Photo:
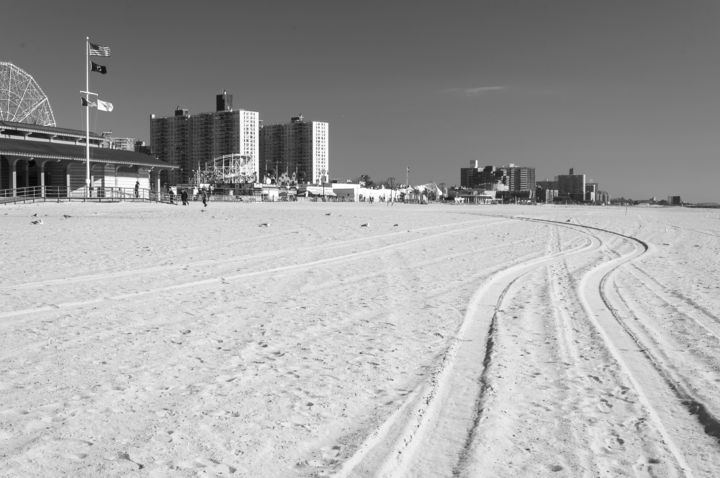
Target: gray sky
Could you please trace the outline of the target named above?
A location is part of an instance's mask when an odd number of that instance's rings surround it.
[[[600,183],[613,197],[660,198],[678,194],[691,201],[720,201],[716,182],[720,179],[720,98],[720,1],[623,0],[371,1],[203,1],[189,5],[176,1],[4,1],[0,21],[0,61],[10,61],[31,74],[49,97],[59,126],[84,129],[79,90],[85,89],[84,38],[113,49],[111,58],[93,58],[108,67],[108,75],[90,74],[91,89],[116,106],[114,112],[91,115],[91,129],[149,141],[149,115],[169,116],[177,105],[196,113],[214,110],[215,95],[225,89],[234,95],[234,106],[258,111],[266,124],[285,122],[300,112],[308,120],[329,121],[331,176],[350,179],[365,173],[378,180],[393,176],[404,182],[406,165],[413,183],[432,181],[460,184],[459,170],[475,158],[483,165],[516,164],[535,167],[538,180],[565,173],[571,167]]]

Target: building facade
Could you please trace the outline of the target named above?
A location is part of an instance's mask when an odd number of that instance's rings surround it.
[[[262,179],[272,181],[284,175],[301,183],[327,183],[329,179],[329,126],[327,122],[312,121],[306,122],[302,115],[291,118],[290,123],[263,126],[260,132],[260,174]]]
[[[558,192],[559,197],[571,200],[577,202],[585,202],[587,192],[586,184],[587,182],[585,174],[574,174],[574,169],[571,168],[568,175],[557,175]]]
[[[106,139],[102,136],[91,132],[89,138],[89,162],[86,149],[86,132],[62,128],[4,121],[0,121],[0,189],[12,196],[30,194],[30,190],[37,190],[42,197],[96,197],[110,189],[133,189],[137,182],[142,190],[160,190],[160,174],[175,168],[146,154],[109,148]],[[86,182],[89,178],[90,191],[86,190]]]
[[[538,202],[553,203],[558,195],[559,193],[557,180],[552,180],[546,179],[544,180],[536,181],[536,197]]]
[[[256,176],[259,169],[259,113],[242,109],[232,110],[232,96],[224,92],[216,97],[216,112],[191,115],[187,109],[177,107],[173,116],[160,118],[151,115],[150,124],[151,152],[161,160],[179,167],[176,173],[171,172],[166,179],[167,184],[192,183],[199,170],[213,164],[214,159],[230,154],[239,154],[249,158]]]
[[[510,197],[525,197],[530,198],[534,197],[535,191],[535,168],[519,166],[511,163],[506,166],[497,167],[493,166],[487,166],[480,168],[477,161],[474,160],[470,162],[470,168],[461,168],[461,186],[473,189],[481,189],[489,191],[503,192]]]

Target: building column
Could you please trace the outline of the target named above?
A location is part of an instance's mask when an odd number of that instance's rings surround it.
[[[45,176],[45,165],[48,160],[36,160],[37,169],[38,181],[40,187],[41,197],[44,198],[46,197]]]
[[[65,171],[66,181],[65,180],[66,186],[66,196],[69,197],[71,196],[71,175],[70,171],[72,162],[68,162],[66,165]]]
[[[12,197],[17,197],[17,164],[18,158],[14,158],[9,156],[6,156],[8,162],[9,170],[9,188],[12,189]]]
[[[101,163],[92,163],[90,170],[90,188],[91,188],[89,196],[92,197],[92,191],[95,190],[95,197],[101,197],[104,189],[105,183],[105,165]],[[99,172],[100,185],[95,185],[95,176],[98,176]]]
[[[151,167],[150,169],[143,167],[138,166],[137,168],[136,166],[137,181],[142,178],[147,178],[148,182],[148,189],[152,187],[151,172]]]
[[[25,159],[24,162],[24,171],[23,186],[21,187],[28,188],[29,186],[29,165],[30,159]]]

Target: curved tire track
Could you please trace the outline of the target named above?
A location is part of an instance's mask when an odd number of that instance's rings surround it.
[[[581,248],[545,256],[511,267],[497,274],[477,290],[471,301],[459,334],[431,379],[366,440],[355,454],[343,464],[338,476],[355,476],[370,474],[374,476],[404,476],[417,471],[416,460],[421,456],[433,462],[445,461],[439,465],[440,475],[462,476],[472,451],[471,447],[478,424],[482,416],[484,390],[486,386],[485,374],[491,359],[496,325],[496,313],[492,312],[489,321],[475,320],[482,310],[487,314],[498,309],[506,292],[518,280],[536,267],[569,255],[587,252],[589,248]],[[602,228],[573,223],[517,217],[516,219],[549,224],[585,232],[594,231],[620,238],[634,247],[630,252],[621,253],[611,250],[617,257],[601,263],[584,275],[578,286],[578,297],[591,322],[598,331],[608,350],[628,376],[639,398],[682,472],[689,477],[708,471],[702,460],[703,453],[708,451],[707,442],[699,453],[694,450],[698,442],[680,443],[675,439],[679,432],[693,436],[692,416],[699,422],[706,436],[717,442],[720,438],[720,422],[681,384],[673,380],[660,364],[626,325],[608,295],[608,281],[619,268],[643,255],[649,249],[648,244],[638,238]],[[430,437],[452,427],[440,423],[454,417],[439,419],[445,409],[459,405],[468,407],[470,394],[466,390],[464,399],[457,399],[458,390],[468,377],[460,377],[473,362],[482,363],[478,385],[474,390],[473,416],[468,427],[457,421],[454,425],[468,432],[459,447],[457,437],[444,437],[455,443],[456,463],[452,464],[453,457],[433,455],[433,449],[427,446]],[[601,238],[589,233],[595,251],[605,246]],[[478,337],[485,337],[485,343],[478,347]],[[652,382],[664,384],[661,388],[650,386]],[[656,376],[659,380],[647,379],[648,374]],[[711,453],[718,443],[711,443]],[[634,360],[640,354],[643,360]],[[450,401],[451,389],[455,394]],[[438,473],[438,469],[425,471]]]
[[[720,422],[708,412],[706,407],[689,393],[683,385],[672,379],[671,375],[627,324],[614,304],[623,298],[609,298],[609,282],[618,269],[645,254],[649,249],[648,244],[638,238],[595,227],[576,225],[582,227],[597,230],[623,238],[633,245],[633,251],[598,266],[584,277],[578,287],[579,296],[588,316],[600,334],[608,349],[627,375],[640,399],[686,477],[694,476],[694,472],[705,469],[704,460],[698,458],[696,450],[700,445],[695,439],[691,445],[679,435],[690,436],[697,435],[691,427],[693,420],[687,420],[688,416],[695,417],[702,426],[706,435],[717,442],[720,437]],[[701,437],[695,436],[698,440],[703,441]]]
[[[484,387],[483,372],[486,368],[492,352],[494,323],[497,311],[507,290],[521,277],[551,262],[573,255],[599,249],[603,244],[592,237],[579,246],[531,259],[509,267],[495,274],[478,288],[469,303],[465,318],[455,339],[430,379],[411,396],[402,406],[368,437],[352,457],[343,464],[337,476],[401,476],[414,474],[418,457],[428,458],[424,462],[432,462],[435,468],[423,472],[443,476],[461,473],[468,453],[469,444],[473,441],[475,428],[482,414]],[[456,453],[449,456],[433,449],[432,439],[435,435],[454,443]]]

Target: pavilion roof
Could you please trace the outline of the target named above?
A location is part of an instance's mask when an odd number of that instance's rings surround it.
[[[56,160],[79,161],[84,162],[86,158],[86,149],[84,145],[77,145],[38,141],[0,138],[0,155],[18,156],[27,158]],[[174,169],[179,167],[157,159],[146,154],[130,151],[96,147],[90,146],[90,162],[97,163],[117,164],[131,166],[144,166]]]

